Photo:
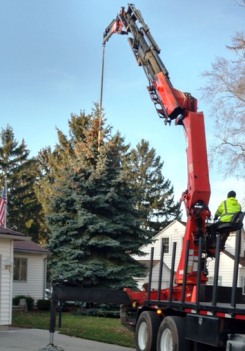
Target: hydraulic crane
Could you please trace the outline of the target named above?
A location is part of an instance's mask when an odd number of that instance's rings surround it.
[[[128,35],[128,41],[138,64],[142,67],[148,79],[149,84],[148,89],[150,96],[156,108],[158,115],[168,124],[172,122],[183,127],[187,142],[187,162],[188,182],[186,191],[183,192],[182,199],[185,205],[187,216],[187,221],[182,252],[181,257],[175,278],[176,284],[182,284],[183,278],[185,250],[187,241],[190,241],[190,250],[187,284],[196,284],[196,280],[198,249],[199,238],[206,236],[206,224],[211,215],[208,206],[210,195],[209,173],[208,166],[205,133],[204,118],[203,113],[197,111],[197,100],[191,94],[182,92],[174,88],[170,81],[169,74],[159,55],[161,51],[152,36],[148,27],[144,21],[140,12],[133,4],[129,4],[127,10],[123,6],[118,15],[105,30],[103,38],[103,46],[114,33]],[[203,269],[201,280],[203,282],[207,281],[205,263],[205,259],[208,247],[203,247]]]

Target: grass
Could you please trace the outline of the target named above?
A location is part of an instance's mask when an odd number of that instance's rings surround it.
[[[120,319],[114,318],[94,317],[77,315],[75,314],[66,312],[62,314],[62,323],[61,328],[56,327],[56,331],[62,334],[76,337],[86,339],[133,348],[135,349],[134,334],[121,325]],[[45,329],[49,330],[49,319],[50,315],[49,312],[40,312],[35,311],[26,313],[18,312],[13,312],[13,319],[12,326],[17,327],[41,329]]]

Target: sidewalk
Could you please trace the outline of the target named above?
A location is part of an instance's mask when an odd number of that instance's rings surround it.
[[[53,350],[62,351],[129,351],[134,351],[134,349],[108,344],[67,336],[56,333],[55,332],[53,340],[53,345],[49,345],[50,341],[50,335],[47,330],[31,329],[26,329],[10,328],[6,330],[0,330],[0,350],[3,351],[55,351]]]

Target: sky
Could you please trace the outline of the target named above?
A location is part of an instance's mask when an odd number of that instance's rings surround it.
[[[121,6],[127,7],[128,3],[117,0],[0,0],[0,40],[1,44],[0,67],[0,128],[12,127],[17,141],[24,139],[32,157],[37,155],[38,151],[47,146],[53,147],[57,141],[57,127],[67,135],[69,115],[83,112],[90,113],[96,103],[100,101],[103,32],[120,10]],[[161,50],[160,56],[169,72],[171,81],[175,88],[185,92],[189,92],[198,99],[199,111],[204,111],[208,151],[214,139],[214,130],[210,107],[201,100],[201,89],[206,83],[202,76],[203,72],[210,69],[212,64],[218,56],[229,58],[227,48],[236,32],[243,31],[245,9],[240,7],[237,0],[135,0],[134,4],[140,11],[153,36]],[[165,178],[170,180],[174,188],[177,201],[187,185],[185,141],[183,129],[179,126],[165,126],[158,116],[146,88],[148,83],[143,70],[137,64],[125,36],[113,35],[106,46],[103,97],[103,106],[106,122],[125,137],[125,141],[133,147],[143,139],[147,140],[164,162],[163,171]],[[236,190],[239,201],[245,198],[245,181],[238,181],[231,176],[225,179],[222,173],[216,168],[210,167],[211,198],[210,209],[214,212],[229,190]]]

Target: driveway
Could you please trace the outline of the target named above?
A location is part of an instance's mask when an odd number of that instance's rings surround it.
[[[108,344],[91,341],[68,336],[55,333],[52,341],[54,345],[50,345],[50,335],[47,330],[29,329],[10,328],[5,330],[0,329],[0,351],[63,351],[131,351],[135,351],[135,349],[129,348]]]

